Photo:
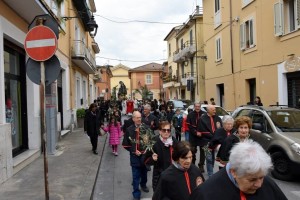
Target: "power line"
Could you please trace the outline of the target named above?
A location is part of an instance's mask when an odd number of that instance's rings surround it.
[[[152,21],[142,20],[135,20],[119,21],[113,20],[98,14],[94,14],[94,16],[98,16],[109,21],[116,23],[144,23],[159,24],[177,24],[175,25],[184,24],[182,23],[165,22]]]
[[[123,59],[111,58],[100,56],[96,56],[96,58],[99,58],[118,61],[135,62],[147,62],[160,61],[164,61],[167,59],[160,59],[146,60],[133,60]]]

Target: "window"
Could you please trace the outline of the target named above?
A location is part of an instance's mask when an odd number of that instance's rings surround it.
[[[221,61],[222,57],[221,48],[221,38],[217,38],[216,41],[216,62],[217,62]]]
[[[249,4],[255,0],[242,0],[242,7],[244,7],[248,5]]]
[[[193,30],[190,30],[190,34],[189,32],[190,36],[190,45],[192,45],[194,43],[193,38]]]
[[[171,55],[171,44],[169,42],[168,49],[168,54],[170,58]]]
[[[184,46],[183,39],[180,40],[180,44],[181,50],[185,47]]]
[[[215,8],[214,13],[215,11],[214,16],[214,27],[216,28],[220,26],[221,24],[221,17],[220,2],[222,0],[215,0]]]
[[[282,0],[277,3],[274,4],[274,28],[275,36],[278,36],[292,32],[300,28],[300,0]]]
[[[254,47],[255,46],[254,37],[254,21],[253,19],[249,19],[240,25],[240,46],[241,50],[243,50]]]
[[[152,84],[152,75],[150,74],[146,74],[146,84]]]

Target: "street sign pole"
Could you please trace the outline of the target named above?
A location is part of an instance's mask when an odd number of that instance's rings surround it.
[[[47,148],[46,141],[46,111],[45,106],[46,108],[45,97],[45,67],[44,62],[40,62],[41,70],[41,74],[40,93],[40,101],[41,119],[41,133],[42,145],[44,160],[44,173],[45,191],[45,199],[48,200],[49,200],[49,194],[48,175],[48,168],[47,151],[46,146]]]
[[[42,148],[44,160],[44,171],[45,193],[45,199],[49,200],[48,168],[47,151],[47,144],[46,113],[45,90],[46,80],[47,74],[46,76],[45,62],[51,65],[54,64],[56,65],[55,70],[47,70],[52,73],[59,74],[60,66],[59,61],[55,55],[57,48],[57,39],[59,34],[58,29],[58,25],[54,23],[51,17],[43,15],[44,16],[36,16],[32,23],[29,25],[30,29],[27,34],[25,38],[24,47],[29,59],[28,58],[26,69],[35,69],[34,67],[36,62],[40,62],[40,80],[35,80],[38,76],[39,73],[33,73],[38,70],[27,70],[28,76],[34,83],[40,84],[40,105],[41,127],[41,138]],[[49,75],[47,81],[53,82],[57,77]],[[33,25],[36,24],[36,26]]]

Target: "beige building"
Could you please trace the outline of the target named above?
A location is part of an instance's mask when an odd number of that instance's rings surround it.
[[[130,83],[131,87],[130,94],[137,99],[143,99],[142,95],[143,91],[147,91],[144,89],[147,88],[149,92],[147,96],[143,97],[151,100],[155,99],[158,100],[162,98],[164,94],[162,85],[163,85],[162,77],[164,69],[163,70],[163,65],[156,63],[149,63],[144,65],[131,69],[128,71],[128,75],[130,79]],[[138,90],[140,91],[140,93],[135,91]]]
[[[41,135],[41,121],[40,90],[39,85],[34,83],[28,75],[32,74],[34,70],[26,71],[26,65],[27,57],[24,46],[24,41],[30,24],[36,25],[35,17],[42,15],[48,15],[45,26],[49,21],[54,21],[58,26],[58,47],[55,55],[59,62],[61,69],[57,68],[58,76],[56,80],[50,84],[46,86],[46,116],[51,116],[46,118],[47,134],[47,150],[49,154],[55,154],[57,142],[61,136],[72,130],[76,121],[76,109],[80,107],[85,107],[94,99],[96,86],[94,80],[95,66],[95,54],[99,52],[99,47],[91,35],[95,33],[90,24],[95,7],[94,0],[67,0],[63,1],[51,0],[28,0],[24,1],[16,0],[0,0],[0,53],[1,57],[0,62],[0,161],[0,184],[6,180],[40,156],[42,140]]]
[[[207,56],[205,75],[206,96],[215,98],[216,103],[230,110],[234,109],[235,107],[249,102],[253,102],[255,96],[260,96],[264,105],[272,105],[276,104],[294,106],[299,106],[300,98],[300,66],[299,51],[300,35],[298,18],[299,18],[300,9],[297,5],[298,1],[270,0],[271,1],[255,0],[240,0],[236,1],[228,0],[219,0],[213,1],[207,0],[203,0],[204,47],[204,51]]]
[[[195,11],[183,25],[175,27],[171,30],[164,40],[167,41],[168,49],[168,63],[169,69],[167,74],[165,74],[163,88],[167,90],[171,99],[188,99],[194,101],[205,100],[204,74],[205,66],[204,68],[206,57],[204,54],[203,35],[202,10],[197,6]]]
[[[119,83],[121,80],[125,85],[127,89],[127,97],[131,97],[130,95],[131,87],[130,80],[128,74],[129,69],[127,66],[120,64],[111,68],[112,76],[110,80],[110,84],[111,88],[110,88],[112,91],[112,88],[117,86],[117,92],[120,86]]]

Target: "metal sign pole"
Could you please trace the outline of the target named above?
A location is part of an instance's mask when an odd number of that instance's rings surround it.
[[[41,74],[40,93],[40,101],[41,119],[41,131],[42,147],[44,159],[44,172],[45,190],[45,199],[48,200],[49,200],[49,194],[48,175],[48,163],[47,158],[46,139],[46,111],[45,106],[46,108],[45,99],[45,67],[44,62],[40,62],[41,70]]]

